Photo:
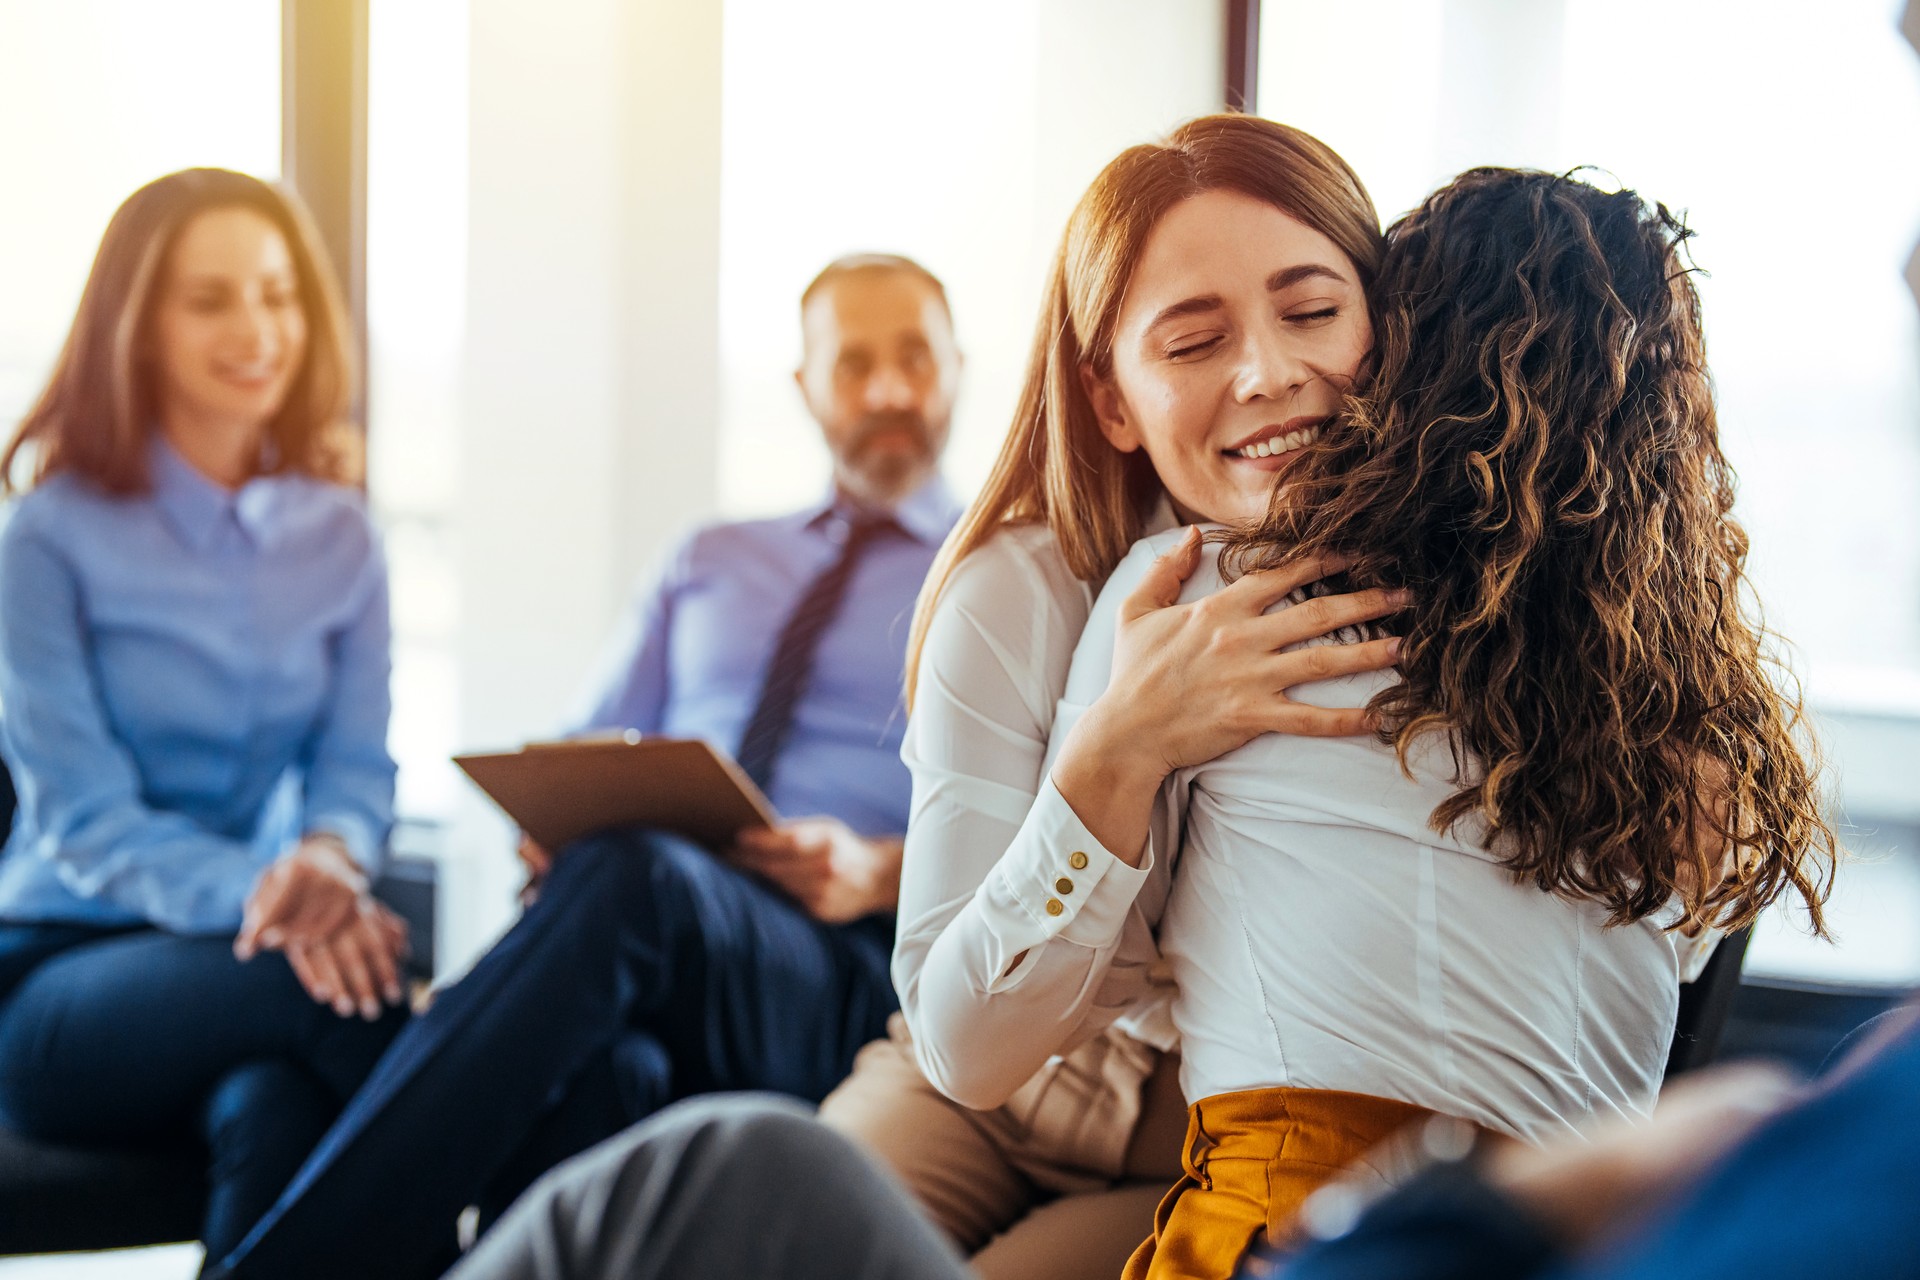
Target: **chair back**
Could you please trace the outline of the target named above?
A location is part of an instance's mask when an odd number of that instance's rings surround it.
[[[1699,978],[1682,986],[1677,1019],[1665,1074],[1668,1079],[1705,1066],[1715,1060],[1739,984],[1752,931],[1750,927],[1722,939]]]

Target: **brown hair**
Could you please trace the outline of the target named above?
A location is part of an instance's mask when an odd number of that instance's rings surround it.
[[[242,208],[261,214],[281,232],[292,258],[308,331],[306,354],[282,406],[267,426],[261,471],[294,471],[345,481],[341,430],[355,377],[344,315],[330,266],[306,213],[294,195],[247,175],[223,169],[199,168],[172,173],[136,190],[116,211],[102,239],[73,323],[45,390],[0,455],[0,480],[8,492],[15,491],[14,466],[23,449],[32,444],[34,484],[62,471],[78,473],[112,494],[143,493],[148,487],[146,443],[158,408],[153,375],[146,356],[153,314],[171,249],[191,219],[215,209]]]
[[[1104,378],[1111,373],[1112,340],[1124,293],[1152,231],[1170,208],[1209,191],[1233,191],[1264,201],[1330,239],[1351,260],[1363,289],[1371,285],[1382,252],[1378,216],[1360,179],[1334,151],[1303,131],[1255,116],[1224,114],[1193,119],[1162,142],[1131,147],[1109,163],[1094,180],[1071,214],[1047,279],[1027,372],[1009,433],[981,491],[945,543],[919,596],[908,648],[907,695],[912,699],[921,649],[937,601],[956,566],[1008,524],[1046,521],[1071,572],[1086,582],[1104,579],[1137,538],[1162,488],[1144,452],[1118,452],[1102,435],[1080,378],[1082,365]]]
[[[1741,928],[1789,889],[1805,901],[1817,932],[1838,846],[1816,790],[1816,755],[1802,732],[1800,705],[1749,608],[1745,533],[1731,517],[1735,479],[1721,448],[1683,222],[1628,190],[1608,193],[1570,177],[1501,168],[1466,172],[1392,226],[1375,294],[1374,379],[1289,472],[1263,522],[1228,538],[1222,562],[1229,574],[1327,553],[1348,558],[1352,584],[1409,587],[1415,601],[1391,625],[1402,634],[1401,681],[1371,703],[1404,766],[1417,738],[1441,730],[1451,741],[1459,788],[1432,815],[1437,830],[1477,814],[1516,880],[1607,906],[1614,924],[1642,919],[1679,897],[1689,924]]]

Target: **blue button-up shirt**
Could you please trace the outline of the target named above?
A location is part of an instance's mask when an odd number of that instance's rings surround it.
[[[625,728],[651,734],[701,738],[734,753],[754,708],[777,636],[809,584],[838,558],[849,527],[832,497],[806,510],[772,519],[707,526],[692,533],[669,555],[665,568],[640,596],[615,646],[581,729]],[[793,730],[775,765],[769,798],[783,816],[835,816],[863,836],[899,835],[906,830],[911,782],[899,756],[905,718],[902,691],[905,648],[915,598],[941,543],[960,513],[948,489],[936,477],[892,512],[906,534],[877,538],[864,550],[839,609],[820,639],[806,692],[796,707]]]
[[[370,873],[377,869],[392,816],[394,766],[386,750],[390,671],[387,583],[383,559],[359,494],[300,476],[259,477],[234,493],[211,483],[158,439],[150,448],[151,491],[117,498],[70,474],[51,478],[18,500],[0,540],[0,737],[21,800],[0,865],[0,920],[148,923],[182,934],[230,933],[259,872],[304,832],[332,832]]]

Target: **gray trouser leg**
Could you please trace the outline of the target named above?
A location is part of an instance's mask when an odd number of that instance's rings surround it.
[[[816,1122],[805,1107],[761,1094],[699,1098],[675,1106],[550,1171],[523,1195],[446,1280],[680,1280],[704,1276],[767,1280],[965,1280],[971,1275],[955,1250],[881,1170],[847,1140]]]

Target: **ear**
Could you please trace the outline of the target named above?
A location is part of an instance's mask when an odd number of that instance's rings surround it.
[[[1127,413],[1124,401],[1111,379],[1100,379],[1089,363],[1082,362],[1078,370],[1082,388],[1093,408],[1098,426],[1109,443],[1119,452],[1128,453],[1141,449],[1142,443]]]

